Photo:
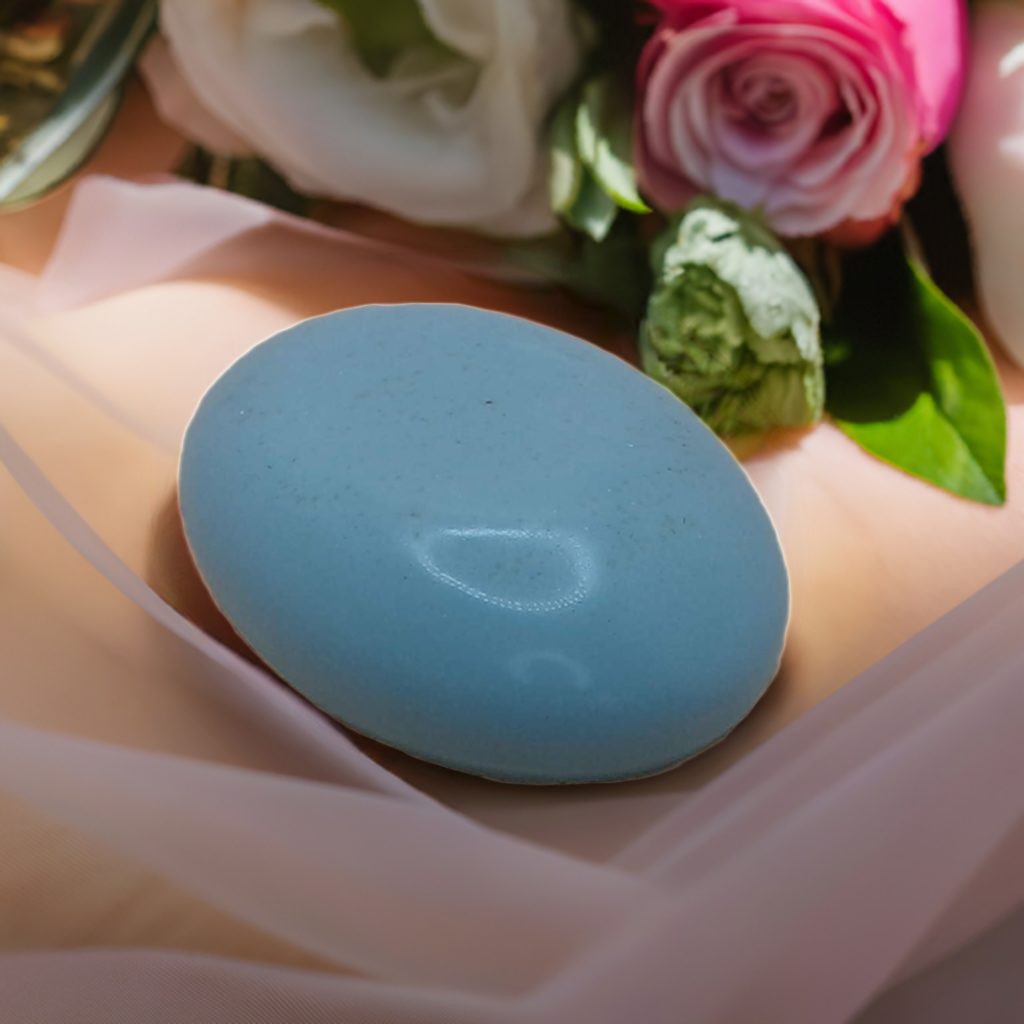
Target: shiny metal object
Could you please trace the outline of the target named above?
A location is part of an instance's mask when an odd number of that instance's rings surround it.
[[[0,208],[26,203],[56,187],[83,164],[106,133],[119,105],[121,83],[156,23],[157,0],[116,0],[93,4],[51,3],[38,24],[14,23],[12,14],[18,5],[0,4]],[[67,46],[50,46],[45,27],[61,24],[62,18],[69,27]]]

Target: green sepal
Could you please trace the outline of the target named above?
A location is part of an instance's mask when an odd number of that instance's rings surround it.
[[[640,213],[652,212],[639,195],[632,160],[632,138],[633,134],[632,111],[626,100],[609,77],[591,79],[585,86],[576,114],[576,134],[578,151],[584,164],[604,191],[622,208]]]
[[[386,77],[396,57],[411,50],[434,51],[439,55],[460,56],[437,39],[428,24],[417,0],[318,0],[319,3],[335,12],[343,19],[351,34],[353,43],[366,67],[377,77]]]
[[[552,207],[555,213],[565,216],[569,214],[578,198],[584,178],[584,168],[576,142],[576,113],[578,101],[574,95],[565,100],[556,109],[551,126],[551,160],[549,176],[549,193]]]
[[[553,210],[572,227],[585,232],[598,243],[606,238],[620,208],[641,214],[651,211],[640,197],[631,160],[633,125],[628,98],[608,76],[592,79],[566,97],[555,111],[550,128],[551,166],[549,180],[549,193]]]
[[[618,215],[620,208],[613,198],[601,187],[590,171],[585,169],[582,174],[579,190],[572,207],[563,214],[564,219],[571,227],[584,232],[596,242],[602,242],[607,236]]]
[[[898,232],[893,232],[870,250],[849,254],[843,264],[843,291],[832,322],[826,329],[827,409],[841,430],[872,454],[913,475],[961,497],[989,505],[1003,505],[1006,499],[1005,467],[1007,436],[1007,414],[995,367],[981,335],[963,313],[937,288],[920,266],[906,257]]]

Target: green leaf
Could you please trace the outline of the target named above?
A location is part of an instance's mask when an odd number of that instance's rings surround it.
[[[634,330],[643,315],[652,284],[650,268],[646,259],[646,244],[640,233],[636,218],[618,217],[603,241],[597,242],[587,236],[568,232],[540,239],[517,242],[506,249],[506,256],[513,265],[529,270],[589,301],[618,312]]]
[[[579,195],[584,176],[584,168],[576,145],[576,113],[578,98],[573,94],[558,107],[551,125],[551,163],[549,181],[549,191],[552,208],[557,214],[566,215],[571,210]]]
[[[589,171],[584,171],[576,200],[571,208],[564,215],[566,222],[571,226],[586,233],[596,242],[602,242],[607,236],[619,212],[619,207],[615,201],[598,183]]]
[[[198,183],[250,198],[272,207],[303,217],[310,216],[312,201],[307,197],[297,193],[273,167],[261,159],[254,157],[231,158],[215,155],[199,147],[193,147],[175,171],[176,175]]]
[[[646,213],[651,211],[639,195],[632,160],[632,113],[626,99],[609,78],[592,79],[584,88],[582,100],[577,108],[576,123],[577,146],[581,158],[603,190],[621,207],[635,212]]]
[[[846,434],[884,461],[955,494],[984,504],[999,505],[1005,503],[1006,412],[994,364],[980,335],[968,319],[904,253],[897,233],[892,233],[871,250],[850,254],[844,262],[844,287],[833,323],[826,328],[827,409]]]
[[[427,23],[417,0],[317,0],[323,5],[336,12],[344,21],[350,30],[354,44],[367,68],[377,77],[385,77],[395,59],[403,53],[415,49],[436,51],[451,56],[459,56],[437,39]]]

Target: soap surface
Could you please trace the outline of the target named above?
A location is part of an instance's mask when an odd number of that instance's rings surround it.
[[[256,652],[296,690],[352,729],[426,760],[498,780],[548,784],[621,780],[665,771],[722,738],[751,710],[777,671],[789,613],[788,577],[774,527],[745,473],[715,436],[675,396],[614,356],[578,339],[524,320],[458,305],[367,306],[306,321],[260,344],[228,369],[204,397],[186,433],[179,475],[180,504],[188,542],[202,577],[223,612]]]

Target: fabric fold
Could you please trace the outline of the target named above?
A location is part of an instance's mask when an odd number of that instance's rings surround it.
[[[0,461],[56,529],[98,571],[155,620],[210,660],[218,671],[216,676],[229,700],[244,700],[248,709],[258,708],[280,733],[297,735],[313,759],[320,761],[324,776],[378,789],[418,802],[428,799],[362,754],[349,740],[296,695],[275,683],[267,674],[205,634],[166,603],[119,558],[57,490],[2,426],[0,426]]]
[[[496,834],[437,806],[420,806],[342,787],[119,748],[0,724],[0,785],[8,792],[126,854],[212,904],[295,945],[360,972],[398,982],[415,982],[474,992],[510,994],[533,987],[648,899],[642,881],[614,869],[600,867]]]
[[[844,1024],[888,988],[894,998],[938,977],[965,942],[994,933],[1019,951],[1020,932],[997,926],[1024,898],[1019,870],[1024,804],[1021,796],[1024,645],[1017,625],[1024,610],[1024,564],[1015,568],[707,782],[581,794],[578,804],[559,803],[559,794],[501,794],[520,818],[558,818],[589,804],[589,825],[627,805],[614,830],[633,830],[619,855],[575,856],[483,826],[373,761],[304,701],[177,614],[112,548],[16,440],[16,425],[0,426],[0,463],[54,528],[52,544],[69,543],[97,572],[97,586],[112,585],[210,665],[210,684],[229,707],[260,722],[263,735],[302,754],[296,775],[252,771],[120,747],[0,722],[0,788],[138,861],[233,916],[373,980],[152,951],[93,950],[0,956],[0,1023],[91,1024],[118,1019],[259,1024],[348,1020],[362,1024],[617,1024],[626,1021],[707,1024]],[[0,276],[0,331],[120,428],[173,451],[178,419],[131,419],[115,394],[97,393],[32,333],[32,317],[217,267],[217,253],[237,251],[267,226],[285,231],[285,218],[247,201],[180,183],[137,184],[94,178],[80,186],[52,262],[40,280],[5,270]],[[776,464],[754,462],[750,474],[786,505],[792,498]],[[493,790],[472,790],[482,821]],[[340,236],[307,224],[302,238]],[[922,1010],[899,1024],[935,1024]],[[411,766],[409,777],[430,780],[430,768]],[[205,364],[180,389],[198,386]]]

